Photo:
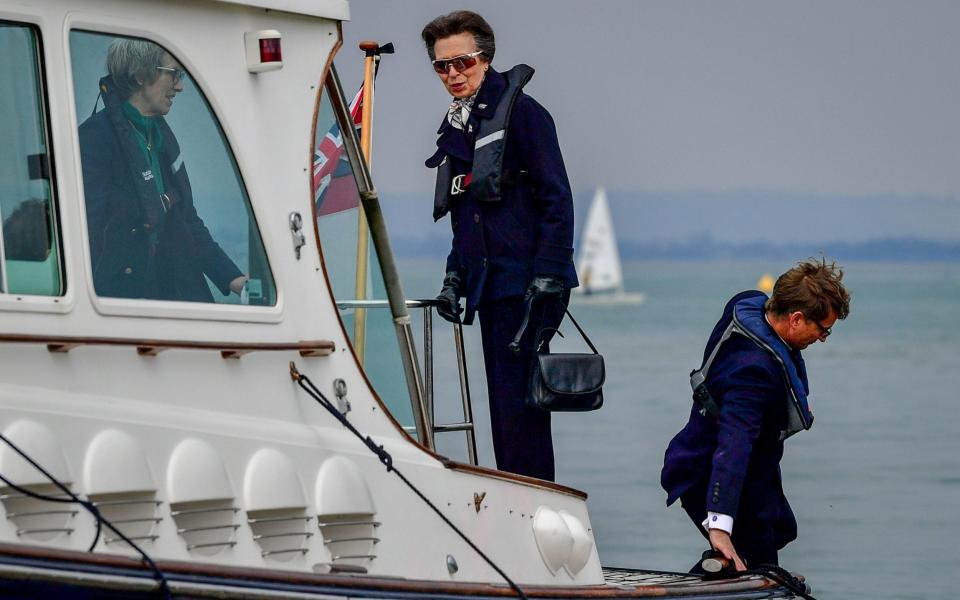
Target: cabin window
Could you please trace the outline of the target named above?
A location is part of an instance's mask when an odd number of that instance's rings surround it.
[[[202,92],[174,53],[148,40],[72,30],[70,42],[84,192],[92,278],[97,295],[106,297],[234,304],[275,305],[276,293],[261,238],[240,173],[221,127]]]
[[[358,359],[381,400],[406,430],[415,435],[413,415],[397,344],[396,332],[388,305],[383,277],[369,234],[365,231],[354,169],[344,148],[344,128],[354,127],[352,122],[339,123],[331,101],[331,94],[336,93],[336,87],[328,80],[319,104],[315,125],[315,140],[312,167],[316,222],[326,274],[343,323]]]
[[[63,294],[63,284],[50,153],[38,33],[32,27],[0,20],[0,156],[0,217],[2,221],[0,252],[0,292],[11,294],[58,296]]]

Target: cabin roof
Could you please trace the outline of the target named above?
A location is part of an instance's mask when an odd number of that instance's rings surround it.
[[[285,12],[338,20],[350,20],[350,14],[348,0],[217,0],[217,1]]]

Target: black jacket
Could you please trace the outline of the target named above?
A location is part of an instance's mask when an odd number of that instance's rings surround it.
[[[553,120],[547,111],[531,97],[521,91],[512,110],[507,130],[500,200],[496,202],[474,196],[467,185],[465,193],[450,196],[449,206],[453,236],[452,248],[447,260],[447,270],[460,271],[464,282],[460,294],[466,298],[465,322],[471,322],[475,310],[481,302],[523,295],[533,275],[550,275],[561,279],[566,287],[576,287],[577,279],[573,263],[573,200]],[[437,152],[425,162],[428,167],[437,167],[445,157],[453,161],[455,173],[468,174],[472,167],[474,137],[480,120],[491,118],[506,89],[505,76],[490,68],[479,91],[468,122],[473,130],[465,132],[454,128],[445,120],[438,131]]]
[[[164,210],[148,162],[136,144],[132,125],[124,118],[118,102],[110,95],[108,86],[105,95],[106,108],[87,119],[79,128],[79,135],[91,261],[96,292],[99,296],[207,302],[214,301],[204,274],[226,295],[230,292],[229,283],[242,273],[211,236],[195,209],[189,179],[179,154],[179,144],[164,121],[159,125],[164,136],[160,162],[163,180],[171,203],[168,210]],[[109,78],[105,78],[103,85],[110,86]]]

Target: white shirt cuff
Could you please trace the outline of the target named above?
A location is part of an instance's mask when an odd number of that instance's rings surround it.
[[[707,518],[702,522],[702,526],[707,529],[720,529],[730,534],[732,533],[733,525],[733,517],[725,514],[713,512],[708,512]]]

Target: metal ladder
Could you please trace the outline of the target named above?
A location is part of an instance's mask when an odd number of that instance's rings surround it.
[[[434,439],[437,433],[464,431],[466,435],[468,459],[471,465],[477,465],[477,453],[475,431],[466,362],[462,327],[460,323],[453,324],[454,340],[458,366],[458,371],[463,412],[463,421],[446,424],[436,424],[434,418],[434,401],[433,338],[432,315],[436,300],[407,300],[407,308],[423,308],[424,330],[424,392],[428,413],[428,421],[431,427],[431,447],[435,447]]]
[[[469,464],[477,465],[477,453],[475,431],[467,371],[462,325],[458,323],[453,325],[454,339],[457,358],[460,390],[463,412],[463,421],[437,425],[434,421],[434,384],[433,345],[433,309],[437,303],[435,299],[405,300],[407,308],[418,308],[423,310],[424,345],[423,356],[423,398],[427,414],[426,421],[429,427],[429,448],[435,448],[435,437],[437,433],[465,431]],[[339,309],[389,309],[388,300],[344,300],[335,302]],[[404,427],[406,431],[416,437],[419,433],[416,426]],[[419,409],[414,407],[415,414]]]

